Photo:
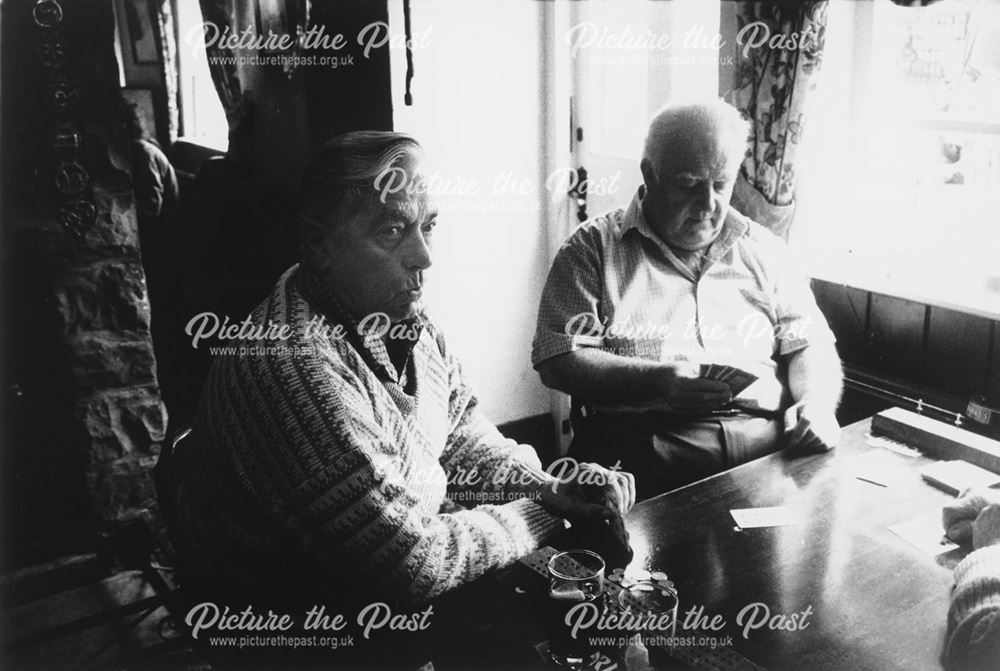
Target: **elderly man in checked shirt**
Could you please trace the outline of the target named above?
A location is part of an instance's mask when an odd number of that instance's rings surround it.
[[[574,397],[574,440],[570,454],[635,472],[640,499],[672,489],[787,446],[829,450],[840,436],[835,414],[843,383],[832,334],[782,240],[728,206],[745,148],[748,126],[737,110],[719,99],[704,103],[667,105],[650,123],[641,163],[643,182],[629,205],[582,224],[561,247],[550,271],[541,300],[532,358],[544,384]],[[702,363],[732,366],[755,375],[757,380],[734,398],[727,383],[698,376]]]

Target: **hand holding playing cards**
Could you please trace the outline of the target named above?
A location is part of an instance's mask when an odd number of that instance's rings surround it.
[[[962,496],[943,508],[942,517],[943,526],[949,539],[955,542],[967,544],[971,541],[975,550],[986,546],[1000,543],[1000,493],[993,490],[966,491]]]
[[[785,425],[785,433],[790,447],[799,447],[819,451],[826,451],[835,447],[839,440],[840,434],[840,427],[837,421],[833,410],[814,405],[804,400],[792,406],[786,411],[784,419]]]
[[[551,482],[540,485],[538,503],[550,513],[568,520],[571,524],[590,523],[625,515],[635,502],[635,481],[631,473],[611,470],[593,463],[579,463],[577,467],[555,474],[557,479]],[[594,498],[585,494],[586,486],[598,486],[606,499],[608,506],[591,502]]]
[[[675,362],[667,365],[664,372],[661,398],[670,410],[679,414],[692,415],[703,414],[729,402],[732,398],[731,388],[726,382],[700,377],[700,367],[690,362]]]

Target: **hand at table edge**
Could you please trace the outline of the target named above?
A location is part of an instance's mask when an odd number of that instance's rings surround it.
[[[824,452],[833,449],[839,442],[841,430],[836,418],[835,409],[804,399],[793,405],[785,411],[784,420],[784,431],[789,447],[818,452]]]
[[[964,545],[972,545],[976,549],[1000,543],[1000,492],[990,489],[974,488],[963,491],[957,499],[942,508],[942,525],[948,538],[954,542]]]

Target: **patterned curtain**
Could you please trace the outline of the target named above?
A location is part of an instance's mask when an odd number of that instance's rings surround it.
[[[734,42],[736,68],[733,88],[725,97],[752,120],[751,150],[741,167],[732,202],[736,209],[787,239],[795,204],[796,158],[805,123],[806,100],[821,67],[826,28],[827,1],[769,0],[737,3],[738,29],[745,38]]]
[[[159,42],[161,53],[160,59],[165,88],[167,107],[167,123],[169,142],[173,143],[178,137],[179,118],[178,99],[178,61],[174,19],[172,13],[171,0],[160,0],[156,4],[157,29],[159,34]]]
[[[235,125],[243,111],[244,98],[236,63],[228,58],[234,55],[233,49],[219,47],[220,40],[214,40],[212,44],[206,47],[211,75],[231,128]],[[240,32],[237,24],[235,0],[199,0],[204,23],[214,24],[221,33],[228,26],[232,32]]]

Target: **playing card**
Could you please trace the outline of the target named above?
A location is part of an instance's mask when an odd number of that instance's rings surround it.
[[[922,478],[932,485],[955,496],[970,488],[987,488],[992,487],[1000,483],[1000,476],[977,466],[960,460],[935,462],[921,469]]]
[[[702,364],[700,368],[700,377],[707,379],[715,380],[725,382],[730,386],[732,396],[736,397],[749,386],[758,379],[756,375],[731,366],[712,364]]]
[[[757,376],[745,371],[738,369],[733,369],[731,375],[727,381],[731,389],[733,397],[738,396],[744,390],[757,380]]]
[[[791,525],[796,523],[792,510],[784,506],[775,506],[773,507],[766,507],[742,509],[732,509],[730,513],[737,525],[742,529]]]
[[[951,551],[959,546],[947,540],[941,525],[941,513],[937,510],[902,523],[890,526],[889,530],[921,551],[930,556],[936,556]]]
[[[905,471],[901,467],[901,459],[894,455],[881,452],[874,452],[865,455],[856,462],[854,470],[855,478],[879,486],[888,487],[900,484],[903,479],[902,475]]]

